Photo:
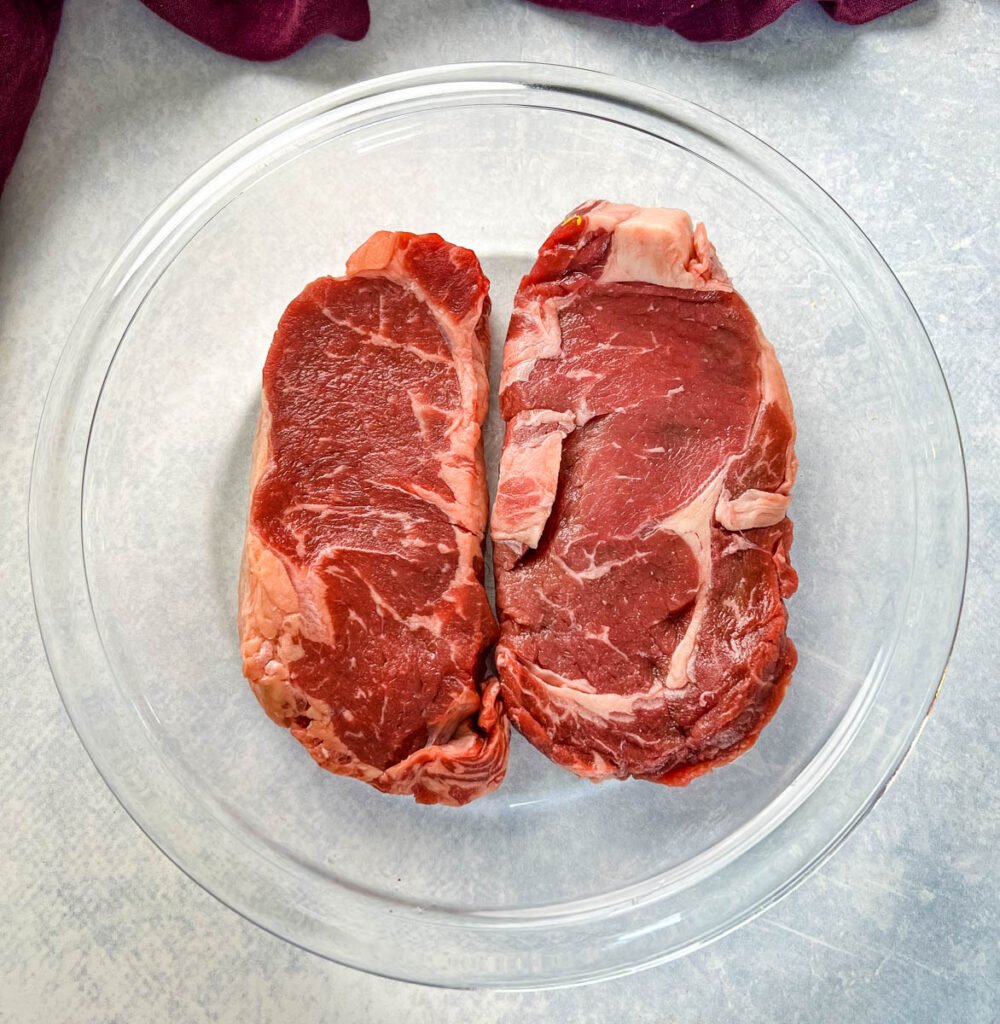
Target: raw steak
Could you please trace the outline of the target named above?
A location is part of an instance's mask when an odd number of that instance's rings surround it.
[[[506,431],[492,525],[501,631],[497,660],[507,712],[526,737],[555,761],[591,780],[629,776],[680,785],[736,756],[752,744],[783,696],[796,661],[783,601],[798,585],[788,559],[793,529],[785,514],[796,469],[792,406],[774,351],[720,266],[702,225],[694,228],[686,213],[593,202],[579,207],[547,240],[519,289],[506,343],[500,396]]]
[[[352,255],[344,278],[319,278],[292,302],[281,319],[264,368],[262,404],[251,470],[252,493],[240,591],[240,627],[244,672],[268,716],[291,731],[323,768],[366,781],[381,791],[412,795],[421,803],[463,804],[497,787],[506,771],[509,732],[494,679],[482,685],[486,653],[498,631],[483,586],[483,543],[488,503],[480,433],[488,405],[488,284],[474,254],[431,235],[379,232]]]

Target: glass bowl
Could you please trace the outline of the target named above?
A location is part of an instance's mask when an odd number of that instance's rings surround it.
[[[925,720],[949,654],[961,604],[967,543],[966,489],[960,442],[945,383],[923,327],[898,282],[864,235],[825,193],[779,154],[718,115],[650,89],[588,71],[532,64],[483,64],[415,71],[341,89],[279,117],[217,156],[166,200],[114,261],[80,316],[51,385],[37,440],[30,505],[32,577],[39,621],[54,676],[80,737],[109,786],[140,826],[176,864],[223,902],[277,935],[330,959],[383,975],[446,986],[543,987],[619,975],[693,950],[745,921],[794,886],[840,842],[885,789]],[[800,472],[792,506],[801,587],[790,603],[790,630],[801,657],[788,697],[754,749],[682,790],[635,782],[592,785],[555,767],[516,736],[507,780],[498,792],[463,809],[423,807],[319,770],[294,740],[267,720],[241,676],[236,627],[236,588],[261,367],[275,325],[286,303],[313,277],[341,271],[347,255],[377,228],[434,231],[477,251],[493,284],[494,379],[513,290],[550,228],[589,197],[685,209],[706,224],[728,271],[778,348],[797,413]]]

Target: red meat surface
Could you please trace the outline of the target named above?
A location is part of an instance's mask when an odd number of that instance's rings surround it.
[[[507,766],[508,726],[499,706],[497,681],[484,682],[485,654],[496,638],[497,626],[483,587],[483,546],[488,504],[480,430],[488,405],[488,283],[474,254],[434,236],[379,232],[350,257],[345,278],[319,278],[294,299],[281,319],[264,368],[262,402],[251,471],[251,502],[240,587],[240,630],[244,672],[268,716],[291,731],[323,768],[426,803],[463,804],[499,786]]]
[[[796,470],[792,406],[774,350],[721,268],[703,226],[694,227],[686,213],[593,202],[580,206],[546,241],[517,295],[505,351],[500,400],[506,431],[492,525],[501,634],[496,658],[507,712],[529,741],[564,767],[593,780],[630,776],[677,785],[735,757],[753,743],[783,697],[796,661],[784,603],[798,583],[788,559],[793,527],[785,515]]]

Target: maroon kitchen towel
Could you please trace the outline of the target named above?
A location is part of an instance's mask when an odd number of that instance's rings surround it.
[[[62,0],[0,0],[0,191],[13,164],[38,99],[49,63],[61,14]]]
[[[368,0],[143,0],[147,7],[178,28],[221,52],[252,60],[277,60],[292,54],[320,34],[333,34],[352,41],[362,38],[369,28]],[[39,96],[60,21],[63,0],[0,0],[0,187],[1,191],[16,157]]]
[[[193,0],[141,0],[147,7],[179,29],[218,51],[250,60],[271,61],[283,58],[298,50],[320,34],[333,34],[352,41],[360,40],[368,31],[370,18],[367,0]]]
[[[368,0],[143,0],[147,7],[178,28],[221,52],[253,60],[275,60],[289,55],[320,34],[333,34],[352,41],[363,37],[369,26]],[[10,171],[39,96],[59,24],[63,0],[0,0],[0,190]],[[664,26],[698,42],[734,40],[748,35],[773,21],[798,0],[532,0],[552,8],[586,12],[647,25]],[[836,20],[855,25],[894,11],[914,0],[822,0],[822,6]]]
[[[587,13],[648,26],[668,27],[691,41],[702,42],[734,41],[748,36],[774,21],[800,0],[531,0],[537,4],[562,10]],[[860,24],[902,8],[915,0],[822,0],[821,5],[834,20],[850,24]]]

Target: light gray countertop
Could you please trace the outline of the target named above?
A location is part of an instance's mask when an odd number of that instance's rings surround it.
[[[74,1022],[511,1021],[691,1022],[768,1021],[988,1022],[1000,1019],[1000,717],[996,695],[1000,545],[1000,376],[994,366],[1000,319],[1000,8],[990,0],[928,0],[865,28],[838,26],[807,2],[746,43],[698,48],[669,33],[539,9],[517,0],[373,0],[373,29],[360,44],[324,38],[282,64],[252,65],[216,54],[172,29],[133,0],[70,0],[41,102],[0,208],[0,640],[10,672],[0,735],[0,1021]],[[864,228],[900,277],[929,329],[953,392],[966,447],[971,495],[972,543],[967,604],[947,682],[917,748],[883,799],[836,856],[780,905],[729,937],[685,959],[627,979],[570,991],[524,994],[442,992],[378,979],[321,961],[264,933],[217,903],[174,868],[134,826],[98,777],[69,724],[46,666],[31,605],[24,516],[32,445],[45,390],[69,327],[106,264],[153,206],[200,163],[268,117],[344,83],[417,66],[471,59],[545,60],[610,71],[697,101],[744,125],[782,151],[824,186]]]

